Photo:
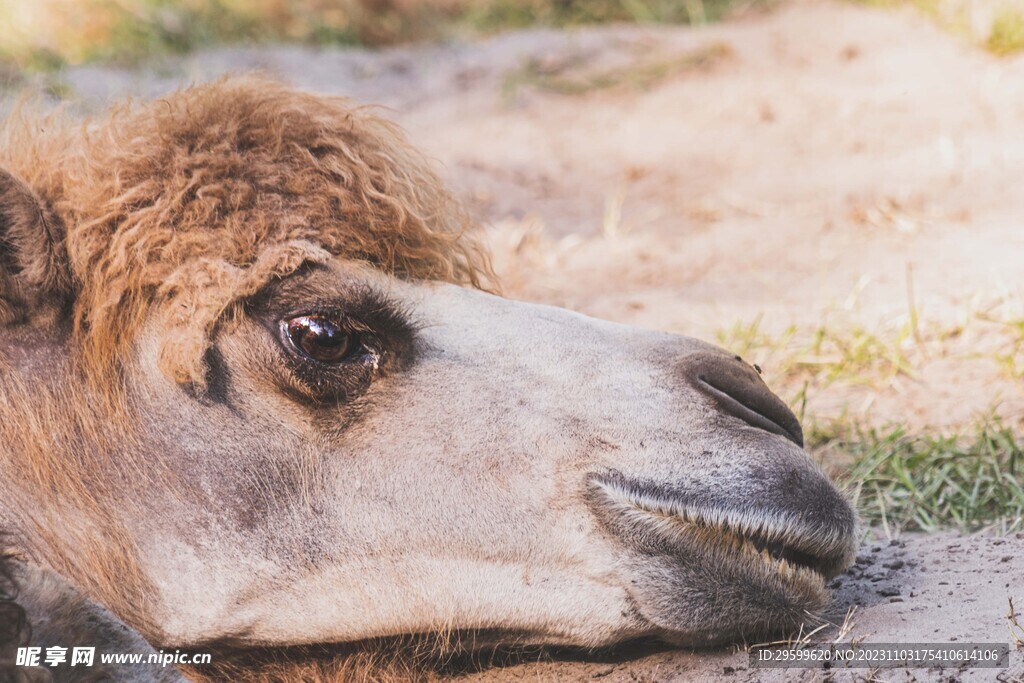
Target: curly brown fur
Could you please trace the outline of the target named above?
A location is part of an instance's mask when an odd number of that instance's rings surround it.
[[[21,112],[9,119],[0,132],[0,165],[22,176],[52,207],[66,226],[66,256],[70,273],[60,273],[64,253],[49,255],[53,267],[36,269],[51,279],[57,292],[70,280],[76,290],[74,320],[87,368],[93,378],[106,377],[118,353],[130,344],[143,316],[155,307],[176,322],[177,334],[170,336],[162,357],[166,371],[180,381],[203,385],[203,357],[212,330],[232,304],[272,277],[329,254],[363,261],[401,277],[441,280],[483,287],[492,277],[486,253],[468,231],[469,221],[424,157],[411,147],[397,126],[348,100],[305,94],[263,77],[243,77],[192,87],[151,103],[122,105],[83,125],[57,114],[40,121]],[[281,263],[259,258],[275,244],[291,253]],[[32,244],[32,260],[45,260]]]
[[[0,325],[15,322],[25,316],[29,310],[45,304],[44,297],[59,305],[66,305],[71,293],[70,272],[63,243],[64,229],[59,219],[41,199],[19,179],[0,169],[0,205],[6,208],[0,217],[0,292]]]

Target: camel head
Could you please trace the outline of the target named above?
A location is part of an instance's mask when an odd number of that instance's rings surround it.
[[[0,157],[0,520],[30,562],[61,574],[161,647],[222,643],[240,647],[342,642],[397,634],[473,633],[475,645],[538,643],[600,646],[644,635],[699,646],[792,629],[827,604],[826,581],[849,565],[857,525],[852,509],[804,451],[800,423],[752,367],[723,350],[691,338],[610,324],[565,310],[504,299],[487,291],[490,269],[465,217],[426,162],[391,123],[344,100],[307,95],[266,80],[238,77],[182,91],[150,104],[121,106],[85,124],[16,113],[5,125]]]

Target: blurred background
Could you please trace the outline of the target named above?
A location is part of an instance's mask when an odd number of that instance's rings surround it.
[[[615,321],[692,335],[719,343],[761,367],[768,382],[803,418],[812,452],[849,488],[867,519],[889,534],[946,527],[1024,531],[1024,459],[1019,435],[1024,424],[1024,190],[1024,0],[297,0],[0,0],[0,98],[6,107],[26,92],[89,117],[122,96],[152,98],[186,83],[258,68],[304,87],[381,105],[439,165],[457,193],[481,220],[507,296],[559,305]]]
[[[413,41],[434,40],[491,33],[502,30],[540,26],[564,27],[613,22],[691,23],[715,20],[731,9],[728,0],[688,0],[480,0],[38,0],[31,2],[4,0],[0,5],[6,43],[3,48],[4,57],[22,67],[45,68],[100,59],[129,63],[159,54],[180,53],[215,44],[288,42],[311,45],[354,45],[378,47]]]

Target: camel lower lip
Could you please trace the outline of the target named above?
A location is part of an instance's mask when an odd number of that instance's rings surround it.
[[[634,503],[635,510],[640,514],[649,515],[653,523],[652,531],[662,524],[670,525],[669,538],[682,546],[693,544],[708,544],[727,549],[733,554],[761,564],[786,579],[824,583],[826,577],[820,568],[821,560],[781,542],[769,540],[762,536],[737,533],[724,527],[692,520],[688,520],[647,509]]]

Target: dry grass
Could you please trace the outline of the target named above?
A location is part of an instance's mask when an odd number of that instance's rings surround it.
[[[971,301],[961,310],[939,318],[926,318],[917,309],[908,279],[907,313],[887,320],[864,320],[855,313],[856,305],[837,306],[822,313],[820,324],[810,327],[793,325],[768,332],[761,317],[717,329],[716,340],[723,347],[764,368],[768,382],[793,404],[800,405],[807,397],[834,385],[859,387],[865,392],[881,393],[901,390],[901,383],[925,381],[932,363],[944,360],[970,367],[995,367],[1003,378],[1016,381],[1024,378],[1024,317],[1019,300],[999,299],[985,303]]]
[[[150,55],[182,52],[213,43],[248,41],[291,41],[311,43],[382,43],[402,37],[414,38],[418,25],[424,28],[427,10],[442,12],[441,3],[413,3],[409,8],[388,2],[361,2],[357,0],[117,0],[36,0],[28,4],[19,0],[0,0],[0,28],[6,37],[1,48],[5,56],[23,68],[41,70],[98,59],[131,62]]]
[[[1024,648],[1024,626],[1019,622],[1020,614],[1016,611],[1012,597],[1008,597],[1008,613],[1006,617],[1007,626],[1014,646],[1019,650]]]
[[[1008,55],[1024,50],[1024,14],[1021,10],[1007,7],[1000,10],[992,20],[990,31],[985,44],[988,50],[993,53],[1001,56]]]
[[[587,57],[581,54],[572,59],[551,61],[533,57],[507,76],[503,88],[506,98],[513,98],[520,87],[529,87],[565,95],[583,95],[598,91],[626,88],[641,91],[648,90],[666,80],[688,72],[705,71],[730,58],[734,53],[733,48],[726,43],[714,42],[683,54],[640,58],[629,64],[599,69],[589,67]]]
[[[831,318],[825,315],[822,323],[812,328],[791,325],[775,334],[763,330],[761,317],[719,329],[716,334],[718,344],[765,369],[767,382],[792,404],[802,420],[809,397],[834,385],[855,386],[865,391],[886,391],[898,386],[901,380],[916,380],[929,357],[951,352],[942,347],[942,339],[952,334],[948,327],[937,327],[926,333],[921,332],[915,314],[889,326],[867,325],[837,311]]]
[[[20,69],[49,71],[64,65],[99,60],[131,63],[155,55],[185,52],[205,45],[243,42],[252,43],[355,44],[376,46],[533,26],[565,27],[608,22],[655,23],[701,23],[721,18],[731,8],[733,0],[459,0],[33,0],[0,0],[1,60]],[[759,4],[767,0],[745,0],[747,5]]]
[[[891,8],[911,7],[933,20],[944,29],[998,56],[1012,55],[1024,50],[1024,4],[1018,0],[857,0],[869,5]]]

